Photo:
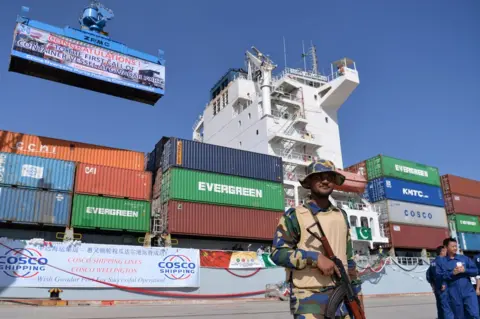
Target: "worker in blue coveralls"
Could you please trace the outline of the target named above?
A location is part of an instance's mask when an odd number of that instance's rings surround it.
[[[443,283],[446,287],[452,313],[448,313],[448,308],[442,303],[442,307],[445,319],[460,319],[467,318],[465,311],[469,318],[479,319],[479,305],[477,299],[476,293],[469,278],[477,276],[478,270],[474,262],[466,256],[457,254],[457,241],[452,238],[448,238],[443,242],[447,244],[447,256],[436,265],[437,275],[442,278]]]
[[[446,246],[438,246],[436,250],[437,256],[434,261],[432,261],[426,273],[426,277],[427,281],[431,286],[435,296],[437,309],[438,319],[444,319],[442,304],[442,301],[447,307],[449,300],[448,302],[448,297],[446,287],[442,287],[442,282],[441,277],[437,276],[436,269],[436,264],[442,261],[446,255]]]
[[[476,285],[474,286],[476,291],[477,298],[479,303],[480,304],[480,254],[478,254],[474,256],[474,261],[477,267],[478,270],[479,268],[479,273],[476,277]],[[480,309],[480,305],[479,306]]]

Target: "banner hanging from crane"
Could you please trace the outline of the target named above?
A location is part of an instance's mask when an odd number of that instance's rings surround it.
[[[164,94],[165,86],[165,67],[161,65],[99,47],[22,24],[17,23],[14,35],[14,40],[12,50],[12,55],[51,67],[104,81],[109,82],[159,94]]]

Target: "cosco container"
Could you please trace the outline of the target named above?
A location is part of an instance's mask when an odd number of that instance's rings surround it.
[[[440,187],[440,176],[437,168],[409,161],[403,160],[381,155],[375,157],[367,160],[367,171],[369,180],[375,179],[381,177],[390,177],[407,180],[418,183],[422,183]]]
[[[150,200],[152,188],[152,176],[151,172],[133,170],[97,165],[86,164],[80,163],[77,168],[75,186],[75,193],[107,196],[143,200]]]
[[[75,169],[75,163],[66,161],[56,160],[38,157],[14,154],[10,153],[0,153],[0,184],[34,188],[39,188],[58,191],[72,192],[73,188]]]
[[[73,202],[72,215],[72,219],[71,223],[72,227],[85,228],[96,228],[110,230],[123,230],[135,232],[148,232],[150,224],[150,202],[144,201],[139,201],[123,199],[84,195],[75,195]]]
[[[168,230],[170,234],[200,236],[253,239],[270,240],[274,237],[276,227],[283,212],[279,212],[235,207],[231,207],[189,202],[168,201]]]
[[[144,170],[144,153],[89,144],[31,135],[0,130],[0,152],[4,152],[35,156],[77,162],[138,170]]]
[[[480,227],[479,216],[475,216],[460,214],[455,214],[457,215],[452,215],[448,218],[456,223],[455,224],[455,230],[458,232],[463,232],[480,233]]]
[[[253,208],[269,210],[284,210],[284,195],[283,184],[274,182],[264,181],[226,175],[196,171],[177,168],[173,168],[163,173],[163,178],[161,195],[162,203],[172,199],[184,201],[199,202],[222,205]]]
[[[473,197],[480,198],[480,181],[464,178],[448,174],[441,177],[443,191],[444,190],[444,194],[450,193],[468,196]]]
[[[393,178],[379,178],[369,182],[367,187],[369,199],[370,202],[377,202],[383,200],[389,199],[422,204],[427,205],[444,207],[444,202],[441,188],[425,184],[415,183]]]
[[[426,249],[434,250],[442,243],[445,238],[449,237],[449,233],[447,228],[438,228],[421,226],[405,225],[401,225],[393,223],[389,223],[390,241],[394,248]]]
[[[480,198],[476,198],[455,194],[448,193],[444,195],[445,205],[446,210],[448,214],[456,214],[461,213],[469,215],[473,215],[480,216]]]
[[[458,238],[457,239],[459,246],[459,248],[463,250],[464,251],[473,251],[477,252],[480,251],[480,234],[476,233],[466,233],[460,232],[462,233],[457,233]]]
[[[67,193],[40,190],[6,187],[0,187],[0,220],[26,224],[40,224],[67,227],[69,222],[72,194]]]
[[[443,207],[431,206],[393,200],[386,200],[376,204],[381,207],[386,209],[385,210],[388,214],[388,218],[389,222],[393,223],[413,225],[421,226],[434,227],[447,228],[448,226],[445,209]]]
[[[367,167],[366,161],[362,161],[362,162],[352,165],[348,167],[344,168],[344,172],[345,171],[363,176],[364,178],[368,180],[368,176]]]
[[[162,157],[162,170],[165,171],[172,167],[178,167],[193,170],[209,172],[277,182],[283,182],[283,173],[282,158],[274,156],[214,145],[176,138],[170,138],[164,145]]]

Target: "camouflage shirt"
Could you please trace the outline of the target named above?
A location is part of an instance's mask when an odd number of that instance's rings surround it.
[[[300,234],[301,230],[297,219],[295,209],[293,208],[287,210],[280,220],[276,230],[273,242],[273,250],[271,254],[271,258],[274,263],[279,266],[301,270],[307,266],[307,258],[310,258],[313,262],[311,267],[316,267],[319,253],[312,251],[307,251],[297,248],[296,246],[300,238]],[[350,233],[348,230],[347,235],[347,257],[349,274],[351,273],[356,269],[356,265],[353,259],[353,251]],[[328,209],[324,210],[320,208],[313,202],[307,203],[314,214],[331,210],[339,209],[331,204]],[[348,229],[350,228],[347,218],[346,221]],[[358,279],[351,277],[351,279]]]

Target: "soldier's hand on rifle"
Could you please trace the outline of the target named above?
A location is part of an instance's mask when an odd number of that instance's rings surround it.
[[[320,254],[317,260],[317,266],[323,275],[328,276],[332,276],[335,272],[339,275],[340,273],[338,269],[335,265],[333,261],[321,254]]]

